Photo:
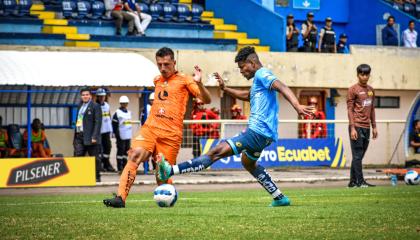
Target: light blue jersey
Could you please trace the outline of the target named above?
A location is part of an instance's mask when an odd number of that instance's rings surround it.
[[[278,125],[278,119],[279,107],[278,103],[277,92],[270,87],[277,78],[277,77],[273,75],[271,71],[265,68],[260,68],[255,74],[252,86],[250,92],[250,101],[251,111],[249,121],[249,128],[254,131],[266,137],[270,138],[276,142],[278,137],[277,131]]]

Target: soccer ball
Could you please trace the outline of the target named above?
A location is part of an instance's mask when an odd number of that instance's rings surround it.
[[[157,187],[154,192],[154,199],[159,207],[173,207],[175,204],[177,200],[178,196],[178,194],[174,186],[170,184],[164,184]]]
[[[411,170],[407,172],[404,178],[405,181],[407,185],[415,185],[419,184],[420,180],[420,176],[419,175],[416,171],[412,170]]]

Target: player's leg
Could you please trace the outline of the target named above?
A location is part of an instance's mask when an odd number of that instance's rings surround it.
[[[155,157],[160,159],[163,155],[165,159],[171,166],[172,166],[176,164],[177,157],[179,152],[182,141],[182,138],[179,136],[171,136],[173,137],[168,137],[160,138],[157,140],[156,149],[156,153]],[[161,181],[159,178],[157,170],[155,173],[156,175],[156,180],[158,185],[160,185],[164,183],[172,184],[172,179],[170,178],[165,181]]]
[[[140,163],[148,159],[151,155],[155,148],[156,138],[150,129],[143,127],[140,131],[139,135],[133,139],[132,149],[128,150],[128,160],[121,174],[120,179],[117,196],[110,199],[106,199],[102,202],[107,206],[111,207],[120,208],[125,207],[125,202],[131,188],[134,183],[136,176],[137,170]]]
[[[164,155],[158,155],[157,158],[159,177],[160,180],[165,181],[173,175],[202,171],[210,166],[215,162],[221,158],[233,155],[233,152],[230,146],[227,142],[221,142],[204,155],[198,157],[188,161],[172,166],[164,159]]]
[[[242,164],[247,171],[254,177],[269,194],[273,197],[273,202],[272,200],[271,206],[275,207],[278,206],[286,206],[290,205],[290,200],[285,196],[282,193],[274,182],[269,174],[264,167],[258,164],[258,157],[256,158],[247,153],[243,153],[241,158]]]
[[[356,128],[357,133],[358,135],[356,140],[350,140],[352,155],[351,172],[353,172],[353,179],[354,183],[352,184],[352,182],[349,183],[349,187],[354,186],[352,185],[358,186],[360,186],[362,181],[362,160],[364,151],[363,146],[363,140],[361,134],[360,128]]]
[[[363,135],[362,134],[363,144],[363,153],[361,158],[361,162],[362,161],[368,148],[370,140],[370,129],[366,128],[364,128],[362,129]],[[363,175],[363,168],[361,168],[361,177],[362,181],[361,183],[361,187],[375,187],[375,185],[371,184],[366,182]]]

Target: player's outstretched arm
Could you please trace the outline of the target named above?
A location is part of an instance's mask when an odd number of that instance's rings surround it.
[[[275,80],[271,86],[271,88],[277,91],[282,94],[291,105],[292,105],[299,115],[312,115],[314,111],[315,110],[313,106],[309,106],[301,105],[296,97],[289,87],[287,86],[283,83],[278,80]]]
[[[204,104],[210,104],[211,102],[211,98],[209,90],[206,88],[202,82],[202,71],[200,67],[195,65],[194,70],[195,68],[193,80],[197,83],[197,87],[198,85],[200,92],[200,96],[199,94],[198,98],[203,101]]]
[[[235,98],[239,99],[243,101],[250,101],[250,91],[248,90],[240,90],[226,87],[223,78],[218,74],[220,73],[215,73],[213,74],[218,81],[220,89],[222,90],[231,96]]]

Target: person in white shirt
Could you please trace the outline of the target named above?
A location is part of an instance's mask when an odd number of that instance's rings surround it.
[[[101,147],[100,156],[102,164],[103,170],[110,172],[115,172],[115,170],[110,163],[111,141],[112,125],[111,120],[110,109],[109,105],[106,101],[107,97],[107,93],[105,89],[100,88],[96,90],[96,97],[97,103],[101,106],[102,112],[101,136]]]
[[[403,39],[404,47],[411,48],[416,48],[417,46],[417,33],[415,30],[415,22],[412,20],[410,20],[408,27],[403,33]]]
[[[132,130],[132,116],[131,112],[127,109],[129,101],[128,96],[121,96],[119,100],[120,104],[120,108],[118,109],[113,116],[112,123],[113,131],[115,135],[117,142],[116,141],[117,149],[117,167],[118,171],[122,171],[127,163],[128,153],[127,153],[131,146]]]

